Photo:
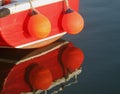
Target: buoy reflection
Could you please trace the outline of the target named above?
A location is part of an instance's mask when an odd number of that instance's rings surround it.
[[[43,48],[37,49],[10,49],[4,50],[6,49],[0,49],[2,54],[3,53],[5,53],[6,54],[0,56],[0,66],[3,67],[3,65],[1,65],[2,64],[6,63],[6,66],[8,66],[7,63],[8,64],[10,64],[8,69],[10,71],[5,73],[6,75],[3,80],[0,80],[0,81],[4,81],[1,83],[0,83],[2,86],[1,87],[0,94],[8,94],[8,92],[11,92],[11,94],[38,94],[50,92],[50,94],[54,94],[58,93],[63,90],[64,90],[65,87],[70,86],[73,84],[77,83],[77,78],[80,73],[81,73],[81,69],[84,59],[84,55],[81,49],[76,47],[71,42],[63,40],[58,40],[52,44]],[[0,68],[0,77],[4,76],[3,75],[2,73],[4,70]],[[60,87],[56,90],[53,89],[57,86],[59,86]],[[71,79],[73,79],[72,83],[71,80]],[[5,68],[6,71],[6,67],[3,68]],[[17,59],[16,57],[17,55]]]

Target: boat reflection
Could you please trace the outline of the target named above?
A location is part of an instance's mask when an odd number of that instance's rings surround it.
[[[0,94],[8,94],[9,91],[10,93],[11,94],[39,94],[43,93],[47,94],[47,92],[50,92],[50,94],[55,94],[61,91],[66,87],[71,85],[75,83],[77,83],[77,77],[81,72],[81,70],[82,64],[84,60],[84,55],[81,49],[80,49],[76,47],[70,42],[63,40],[58,40],[50,45],[43,48],[33,49],[11,49],[13,48],[7,49],[1,48],[0,51]],[[55,90],[53,89],[57,86],[59,86],[60,87],[56,89],[58,90]],[[70,80],[73,79],[72,81]]]

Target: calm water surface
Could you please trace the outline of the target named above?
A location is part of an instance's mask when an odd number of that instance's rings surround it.
[[[62,94],[120,94],[120,17],[120,10],[119,12],[120,6],[120,0],[81,0],[80,9],[79,11],[83,16],[85,20],[85,28],[79,35],[73,36],[68,35],[64,37],[67,39],[68,39],[74,43],[74,44],[82,49],[85,55],[85,59],[83,67],[83,71],[81,75],[79,77],[79,84],[73,86],[68,88],[63,92],[59,93]]]
[[[68,35],[64,36],[63,38],[73,42],[76,46],[82,49],[85,55],[85,60],[83,65],[83,69],[82,73],[79,77],[79,83],[70,87],[67,88],[62,92],[58,94],[120,94],[120,41],[119,43],[120,37],[120,10],[119,12],[120,6],[120,0],[81,0],[80,8],[79,12],[81,13],[85,20],[85,27],[83,31],[79,34],[74,36]]]

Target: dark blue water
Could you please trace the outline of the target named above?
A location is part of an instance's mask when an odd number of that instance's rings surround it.
[[[72,41],[74,44],[82,49],[85,55],[85,61],[84,61],[82,74],[79,77],[79,83],[71,87],[64,89],[66,90],[60,93],[61,94],[120,94],[120,17],[120,0],[81,0],[80,8],[79,12],[81,13],[85,20],[85,27],[83,31],[79,34],[74,36],[70,36],[70,35],[65,36],[66,39]]]
[[[81,75],[78,76],[79,83],[66,88],[64,88],[66,89],[58,94],[120,94],[120,41],[119,43],[120,39],[120,10],[119,12],[120,6],[120,0],[81,0],[80,5],[79,13],[84,17],[85,22],[85,26],[83,31],[79,34],[74,36],[72,35],[65,35],[63,38],[70,41],[75,45],[83,50],[85,57],[83,68]]]

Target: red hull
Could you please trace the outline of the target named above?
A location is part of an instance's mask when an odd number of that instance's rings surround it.
[[[32,64],[37,64],[41,66],[43,66],[48,69],[49,69],[52,74],[53,82],[60,79],[65,76],[67,72],[65,74],[64,70],[65,71],[61,65],[60,61],[62,53],[61,52],[65,51],[65,47],[66,48],[74,47],[76,50],[76,48],[73,44],[66,41],[58,41],[53,44],[47,47],[40,49],[26,50],[26,53],[24,49],[9,49],[5,52],[10,53],[12,50],[12,52],[16,52],[11,55],[14,57],[9,57],[8,58],[9,54],[6,56],[1,56],[3,61],[5,62],[6,60],[6,63],[10,63],[11,61],[12,65],[15,64],[16,64],[11,70],[8,75],[4,83],[3,88],[1,92],[1,94],[8,94],[9,91],[12,94],[20,94],[22,92],[31,92],[31,90],[30,86],[26,81],[30,80],[29,79],[25,80],[28,74],[30,73],[25,70],[29,69]],[[79,57],[82,61],[80,65],[80,67],[83,62],[83,56]],[[18,57],[16,58],[12,58],[17,56],[16,55],[17,53]],[[81,54],[83,54],[82,52],[81,50]],[[58,85],[58,84],[59,83],[55,84]],[[44,52],[41,52],[42,51]],[[4,60],[5,58],[5,61]]]
[[[27,28],[28,21],[30,17],[30,13],[29,9],[25,10],[20,12],[14,13],[2,18],[0,18],[0,46],[7,46],[17,48],[17,46],[23,45],[29,43],[33,42],[38,40],[38,39],[33,37],[29,35]],[[65,9],[63,8],[65,8],[64,1],[60,1],[53,3],[36,7],[37,10],[44,15],[49,19],[52,25],[52,29],[51,32],[48,37],[49,37],[59,34],[64,32],[61,26],[61,21],[63,13]],[[69,0],[70,5],[73,10],[78,11],[78,8],[79,0]],[[58,39],[59,38],[55,39],[54,40],[54,41]],[[50,40],[52,38],[48,39]]]

